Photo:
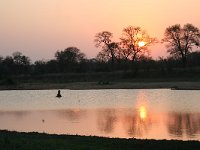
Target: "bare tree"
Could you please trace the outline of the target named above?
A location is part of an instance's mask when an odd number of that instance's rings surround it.
[[[114,42],[111,41],[113,40],[111,40],[113,36],[111,32],[107,31],[103,31],[101,32],[100,32],[96,34],[94,42],[95,42],[95,46],[97,47],[101,47],[102,49],[103,50],[99,53],[99,57],[100,55],[101,57],[103,56],[110,57],[111,59],[112,67],[113,69],[115,58],[115,54],[117,47],[118,49],[118,44]]]
[[[194,46],[199,46],[200,42],[200,32],[198,28],[191,24],[187,24],[182,27],[181,28],[180,24],[175,24],[177,25],[169,26],[165,31],[164,37],[162,40],[162,42],[164,42],[168,44],[166,46],[170,55],[181,58],[181,59],[184,66],[185,68],[187,64],[187,57],[188,55],[192,50]]]
[[[156,38],[152,38],[143,30],[139,27],[127,26],[129,27],[124,28],[123,31],[122,37],[120,38],[121,42],[120,43],[121,53],[126,60],[131,59],[129,60],[135,61],[136,57],[138,57],[138,55],[148,53],[148,47],[156,42],[157,42]]]

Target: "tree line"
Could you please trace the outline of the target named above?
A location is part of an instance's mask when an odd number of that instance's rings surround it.
[[[122,33],[122,37],[117,41],[113,41],[113,34],[108,31],[103,31],[96,34],[94,38],[94,42],[96,47],[102,50],[97,54],[96,58],[88,59],[84,53],[76,47],[69,47],[63,50],[57,51],[54,58],[48,61],[38,60],[32,63],[29,57],[24,55],[20,52],[15,52],[10,56],[4,57],[0,56],[0,77],[11,75],[43,74],[56,73],[73,73],[96,72],[127,71],[137,72],[141,70],[145,71],[158,70],[163,71],[163,72],[172,70],[173,68],[177,68],[200,67],[200,52],[192,50],[200,46],[200,32],[198,28],[191,24],[186,24],[182,27],[181,25],[177,24],[167,27],[164,34],[164,38],[160,42],[166,44],[167,51],[169,54],[169,56],[165,58],[160,57],[159,59],[155,60],[150,56],[149,46],[150,46],[159,42],[158,39],[154,37],[149,36],[147,32],[139,27],[129,26],[123,29]]]

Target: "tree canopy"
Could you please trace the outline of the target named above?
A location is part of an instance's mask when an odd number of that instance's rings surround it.
[[[166,28],[165,32],[164,37],[162,40],[162,42],[164,42],[168,44],[166,45],[168,53],[173,56],[176,57],[180,57],[182,60],[183,65],[186,66],[187,62],[187,57],[188,55],[192,50],[194,46],[199,46],[200,44],[200,32],[198,28],[191,24],[185,24],[182,28],[180,24],[176,24]]]
[[[149,53],[148,48],[151,45],[157,42],[157,39],[149,36],[146,31],[143,30],[139,27],[129,26],[123,29],[122,37],[120,38],[121,42],[120,42],[122,54],[124,58],[125,59],[129,59],[133,61],[140,55],[142,55],[146,53]]]
[[[113,34],[111,32],[107,31],[103,31],[98,33],[95,35],[95,40],[94,40],[96,48],[97,47],[101,47],[102,49],[102,51],[97,55],[97,59],[100,59],[104,61],[106,60],[108,61],[111,57],[112,68],[114,67],[114,63],[116,58],[116,53],[118,46],[118,44],[116,42],[112,41]]]
[[[80,52],[80,50],[78,48],[74,47],[70,47],[66,48],[66,49],[62,51],[58,51],[55,53],[55,57],[59,64],[61,71],[65,71],[69,70],[72,71],[75,66],[73,66],[79,63],[84,60],[86,56],[85,55],[84,53]]]

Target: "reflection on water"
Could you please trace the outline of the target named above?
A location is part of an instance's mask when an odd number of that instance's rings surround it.
[[[123,117],[124,126],[127,133],[130,137],[145,137],[148,133],[151,128],[152,122],[152,117],[149,111],[148,100],[144,92],[139,92],[139,93],[136,99],[136,107],[125,112],[124,116]]]
[[[147,117],[147,111],[146,107],[142,106],[140,106],[139,111],[139,115],[141,120],[145,120]]]
[[[168,139],[179,139],[186,140],[191,139],[196,140],[200,140],[200,113],[161,113],[163,114],[151,113],[149,112],[144,115],[143,109],[146,109],[142,107],[141,109],[96,109],[92,110],[86,109],[78,109],[43,111],[27,111],[19,112],[21,111],[5,112],[0,112],[0,129],[4,129],[22,131],[32,131],[52,133],[63,134],[71,134],[92,135],[114,137],[123,137],[128,138],[132,137],[139,138],[145,138]]]
[[[30,113],[29,111],[2,111],[1,113],[0,111],[0,115],[2,116],[6,115],[4,116],[13,116],[17,119],[21,119]]]
[[[112,109],[105,109],[101,110],[98,110],[97,113],[97,121],[98,129],[103,132],[108,134],[113,132],[116,121],[117,121],[116,110]]]
[[[8,100],[6,100],[6,96],[8,92],[0,92],[0,129],[14,130],[19,131],[32,131],[61,134],[69,134],[92,135],[112,137],[128,138],[167,139],[194,140],[200,140],[200,111],[198,110],[200,94],[192,91],[192,95],[189,91],[151,90],[104,90],[72,91],[66,91],[68,90],[62,92],[63,96],[59,101],[55,98],[46,99],[42,100],[38,94],[35,98],[34,96],[38,91],[27,91],[32,96],[28,100],[23,97],[21,102],[13,92]],[[39,95],[46,95],[51,91],[39,91]],[[21,93],[28,95],[24,90]],[[22,110],[19,109],[22,104]],[[185,98],[188,94],[189,98]]]
[[[84,116],[85,118],[87,114],[85,113],[87,113],[86,110],[83,110],[75,108],[76,109],[61,110],[55,112],[62,118],[66,118],[71,121],[81,120],[79,119],[83,118],[84,120]]]
[[[190,138],[197,136],[196,135],[200,133],[200,114],[188,113],[171,113],[167,116],[169,117],[168,122],[168,131],[171,135],[181,137],[187,136],[185,137]]]
[[[135,113],[132,109],[132,114],[129,113],[131,112],[127,112],[124,116],[124,123],[125,129],[127,132],[129,136],[133,137],[137,136],[138,137],[142,137],[148,134],[148,132],[150,129],[152,124],[151,117],[150,115],[146,113],[146,108],[143,106],[141,106],[139,110],[140,111],[135,111]]]

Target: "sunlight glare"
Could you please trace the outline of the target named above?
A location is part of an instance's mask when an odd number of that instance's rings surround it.
[[[147,112],[145,107],[143,106],[142,105],[139,109],[139,114],[141,119],[145,119],[147,116]]]
[[[145,46],[145,42],[144,41],[140,41],[138,44],[140,48],[141,47]]]

